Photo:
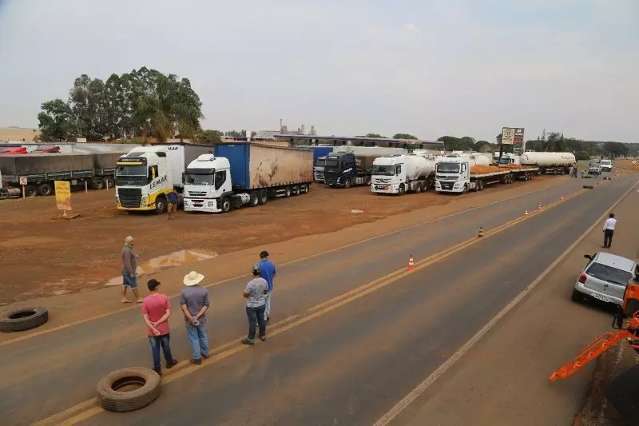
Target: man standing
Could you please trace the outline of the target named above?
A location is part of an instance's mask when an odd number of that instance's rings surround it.
[[[268,292],[266,296],[265,308],[264,317],[267,322],[270,320],[271,306],[272,293],[274,288],[274,278],[276,274],[276,269],[274,264],[269,259],[269,253],[265,250],[260,253],[260,259],[259,266],[260,276],[266,280],[268,287]]]
[[[160,347],[164,353],[165,365],[168,370],[178,363],[172,355],[170,347],[170,333],[168,319],[171,313],[169,298],[157,290],[161,283],[153,278],[146,283],[150,294],[144,298],[142,308],[143,317],[148,329],[148,337],[152,353],[153,361],[153,369],[161,376]]]
[[[205,276],[194,271],[192,271],[182,279],[185,287],[182,291],[180,305],[185,317],[187,336],[192,349],[192,356],[191,363],[200,365],[203,358],[209,358],[209,351],[207,329],[207,318],[206,313],[209,307],[209,303],[208,290],[199,285]]]
[[[167,197],[168,205],[167,212],[168,210],[168,218],[169,220],[173,218],[173,216],[177,210],[178,201],[178,197],[177,193],[174,188],[168,193]]]
[[[266,296],[268,292],[268,285],[266,280],[260,276],[260,264],[253,266],[253,279],[247,283],[246,287],[243,293],[243,297],[247,299],[246,304],[246,311],[249,325],[248,336],[242,340],[242,343],[248,345],[255,345],[256,322],[259,327],[259,337],[261,341],[266,341],[266,327],[265,314]]]
[[[610,213],[608,218],[605,222],[603,227],[604,237],[604,243],[603,248],[610,248],[612,241],[617,220],[616,221],[614,213]]]
[[[132,236],[127,236],[124,241],[124,246],[121,252],[121,256],[123,267],[122,271],[123,281],[122,297],[121,302],[124,303],[130,303],[130,302],[127,296],[127,290],[130,288],[136,299],[137,303],[142,303],[142,300],[139,296],[137,288],[137,260],[139,256],[136,254],[133,248],[134,240]]]

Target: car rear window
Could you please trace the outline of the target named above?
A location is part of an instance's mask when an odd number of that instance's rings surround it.
[[[586,271],[587,274],[602,280],[613,283],[626,286],[632,277],[632,274],[626,271],[622,270],[609,266],[597,263],[593,263]]]

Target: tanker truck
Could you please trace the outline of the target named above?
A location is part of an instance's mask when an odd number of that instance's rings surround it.
[[[252,143],[224,143],[215,146],[214,154],[202,154],[188,165],[184,174],[184,210],[212,213],[226,212],[245,205],[253,207],[267,202],[270,198],[283,197],[307,193],[313,180],[313,151],[282,147],[250,142]]]
[[[520,159],[521,165],[536,166],[539,168],[540,174],[569,174],[570,168],[576,166],[576,159],[573,153],[565,152],[526,152],[521,155]]]
[[[324,173],[325,183],[331,187],[340,187],[347,188],[358,185],[369,185],[371,181],[371,172],[374,159],[378,157],[399,154],[405,154],[407,151],[401,148],[379,147],[340,146],[334,148],[333,152],[329,153],[326,157]]]
[[[407,192],[418,192],[426,191],[433,186],[435,165],[435,161],[426,158],[420,155],[396,155],[388,157],[379,157],[374,160],[372,168],[371,189],[372,193],[385,194],[397,194],[401,195]]]

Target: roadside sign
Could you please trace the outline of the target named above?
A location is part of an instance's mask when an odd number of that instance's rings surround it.
[[[67,181],[55,181],[55,192],[57,208],[64,211],[64,212],[72,210],[71,205],[71,192],[70,183]]]
[[[501,143],[504,145],[522,145],[524,140],[524,128],[518,128],[502,127],[502,134]]]
[[[26,186],[28,184],[28,180],[26,176],[23,176],[19,177],[19,182],[20,186]]]

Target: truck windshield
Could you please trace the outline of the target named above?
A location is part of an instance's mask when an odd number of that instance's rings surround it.
[[[133,185],[138,186],[147,184],[147,169],[145,165],[119,165],[116,170],[116,185],[120,186]]]
[[[632,274],[629,272],[605,265],[598,263],[594,263],[587,269],[586,273],[596,278],[612,283],[624,286],[626,286],[631,278],[632,278]]]
[[[328,167],[337,167],[338,163],[338,160],[336,159],[326,159],[325,161],[325,165]]]
[[[213,185],[214,181],[214,174],[196,174],[186,173],[185,176],[185,184],[194,185]]]
[[[437,172],[446,173],[459,173],[460,167],[459,163],[448,163],[444,162],[442,163],[438,163],[436,167],[437,167]]]
[[[324,167],[326,164],[326,158],[317,158],[315,162],[315,166],[322,167]]]
[[[376,175],[393,176],[395,175],[395,166],[393,165],[373,165],[372,170],[372,175]]]

